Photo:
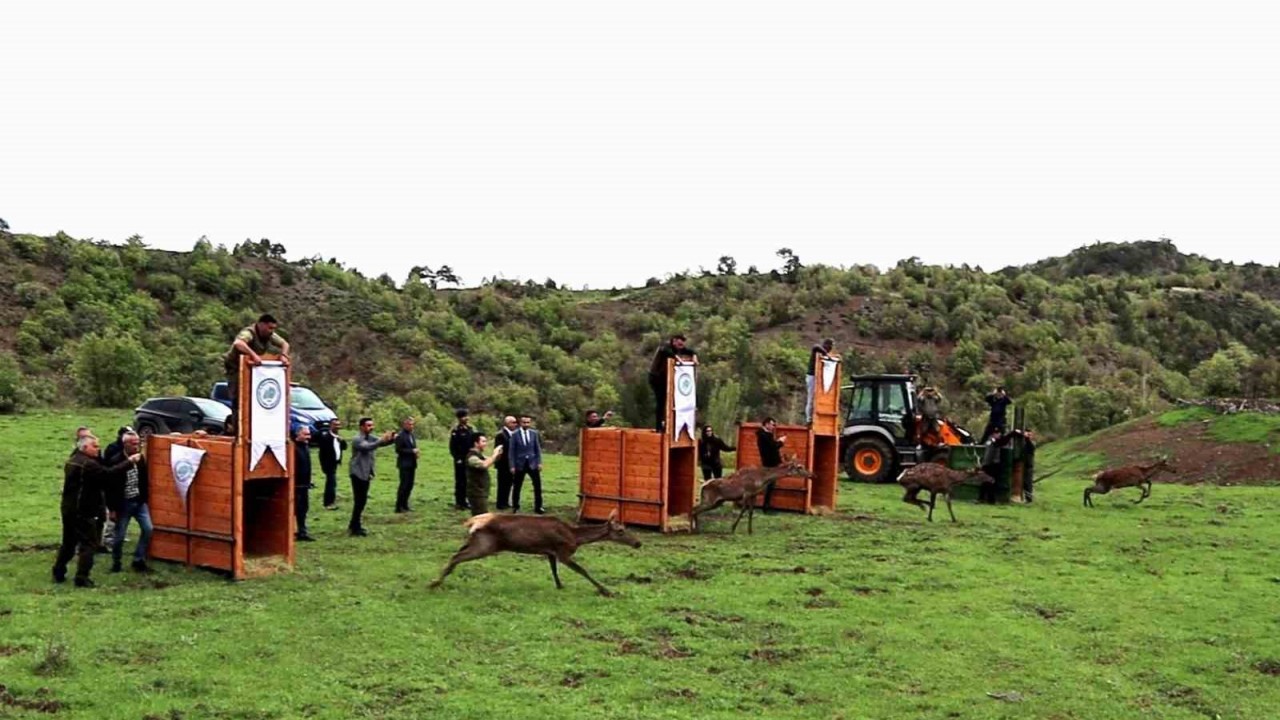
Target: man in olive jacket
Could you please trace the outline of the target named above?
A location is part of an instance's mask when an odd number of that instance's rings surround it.
[[[74,585],[87,588],[95,586],[89,576],[94,562],[94,554],[100,542],[101,535],[98,520],[106,515],[107,493],[116,474],[142,459],[138,454],[129,455],[121,463],[109,467],[100,460],[99,440],[94,436],[88,433],[78,439],[76,452],[65,462],[61,510],[63,531],[61,544],[52,571],[54,583],[65,582],[68,563],[74,555],[78,559]]]

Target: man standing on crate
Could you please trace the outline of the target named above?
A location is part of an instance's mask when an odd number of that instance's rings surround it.
[[[677,358],[696,365],[698,360],[695,350],[687,346],[687,338],[682,334],[677,334],[672,336],[668,342],[659,347],[653,358],[648,375],[648,382],[655,397],[655,430],[661,433],[664,429],[667,406],[668,374],[668,360]]]
[[[449,443],[450,454],[453,461],[454,473],[454,508],[460,510],[467,510],[466,487],[467,478],[466,469],[466,460],[474,445],[475,432],[469,423],[469,412],[464,409],[460,409],[455,412],[459,423],[451,432]]]
[[[822,361],[830,358],[834,343],[833,339],[827,338],[819,345],[811,346],[806,378],[806,399],[805,420],[806,424],[812,422],[817,372]]]
[[[228,397],[231,403],[232,412],[227,421],[227,433],[235,433],[236,412],[238,408],[239,368],[239,357],[243,355],[248,358],[249,365],[260,365],[263,361],[262,354],[271,353],[278,354],[285,365],[289,364],[290,344],[275,332],[278,327],[278,321],[270,314],[262,314],[254,325],[247,326],[236,335],[230,348],[224,357],[224,366],[227,376]]]

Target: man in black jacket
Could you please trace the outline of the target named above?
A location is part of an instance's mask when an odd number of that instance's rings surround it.
[[[722,477],[723,471],[723,463],[721,457],[721,452],[732,452],[737,451],[735,447],[726,443],[722,438],[715,434],[714,429],[711,425],[704,425],[698,447],[699,463],[703,473],[704,481]]]
[[[312,467],[310,451],[310,426],[301,425],[294,431],[294,508],[296,523],[295,540],[309,542],[314,540],[307,529],[307,517],[309,510],[309,492],[312,487]]]
[[[459,424],[452,430],[449,443],[450,454],[453,460],[455,485],[454,489],[455,509],[464,510],[468,508],[466,496],[466,460],[474,444],[474,431],[469,424],[469,412],[464,409],[460,409],[455,412]]]
[[[89,433],[78,439],[76,452],[65,463],[61,510],[63,530],[62,541],[52,571],[53,580],[57,583],[65,582],[68,563],[73,556],[77,556],[76,587],[94,587],[89,576],[94,562],[94,552],[100,542],[99,518],[106,514],[106,492],[112,480],[112,475],[142,458],[138,455],[128,456],[122,465],[108,466],[99,459],[100,451],[98,439]]]
[[[776,425],[776,420],[768,416],[757,431],[757,447],[762,467],[769,468],[782,466],[781,449],[786,440],[786,436],[775,437]],[[763,510],[767,513],[771,512],[771,499],[776,483],[772,483],[766,488],[763,503]]]
[[[145,458],[135,463],[129,462],[128,458],[140,455],[140,437],[127,428],[113,447],[117,448],[106,455],[106,465],[124,468],[115,473],[108,494],[108,507],[114,517],[114,537],[111,549],[113,562],[110,571],[114,573],[122,570],[123,547],[128,526],[132,519],[137,519],[141,535],[135,547],[132,569],[141,572],[150,572],[145,562],[153,530],[148,504],[149,490],[149,475]]]
[[[1005,431],[1007,422],[1007,408],[1013,401],[1006,392],[1004,387],[998,387],[984,398],[990,407],[989,419],[982,436],[981,443],[985,444],[990,438],[998,436]]]
[[[697,364],[696,351],[686,345],[687,340],[683,334],[672,335],[669,342],[659,347],[654,356],[648,375],[648,381],[655,398],[655,429],[661,433],[664,428],[667,406],[668,372],[667,361],[674,358]]]
[[[420,453],[414,434],[415,418],[409,417],[402,420],[402,430],[397,434],[395,443],[397,460],[397,467],[399,471],[400,478],[395,513],[406,513],[411,511],[409,501],[415,482],[417,464]]]
[[[508,461],[497,462],[497,489],[496,510],[506,510],[510,508],[511,492],[513,481],[513,474]],[[517,418],[509,415],[504,418],[502,429],[496,434],[494,442],[496,448],[495,452],[506,452],[512,435],[517,426]]]
[[[323,496],[323,505],[326,510],[337,510],[337,471],[342,459],[343,453],[347,447],[347,441],[339,436],[342,423],[336,418],[331,421],[327,427],[321,426],[317,438],[319,448],[318,453],[321,469],[325,476],[325,484]]]

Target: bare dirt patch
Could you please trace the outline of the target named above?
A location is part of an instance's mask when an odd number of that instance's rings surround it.
[[[67,704],[54,698],[49,688],[39,688],[32,697],[17,696],[4,685],[0,683],[0,707],[13,708],[22,711],[28,711],[51,714],[57,713],[68,708]]]
[[[1206,483],[1221,485],[1263,485],[1280,476],[1280,456],[1264,445],[1251,443],[1221,443],[1210,437],[1205,423],[1195,422],[1173,427],[1162,427],[1151,417],[1129,426],[1104,433],[1080,449],[1104,454],[1112,466],[1149,462],[1161,455],[1168,455],[1179,469],[1177,474],[1161,473],[1154,478],[1154,482],[1187,484]]]

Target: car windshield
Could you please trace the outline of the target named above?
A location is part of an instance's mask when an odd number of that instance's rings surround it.
[[[192,397],[190,400],[195,403],[202,414],[207,418],[221,421],[225,421],[231,412],[230,408],[220,403],[209,399]]]
[[[291,389],[290,402],[294,408],[302,410],[322,410],[327,408],[322,400],[312,391],[308,388],[295,386]]]

